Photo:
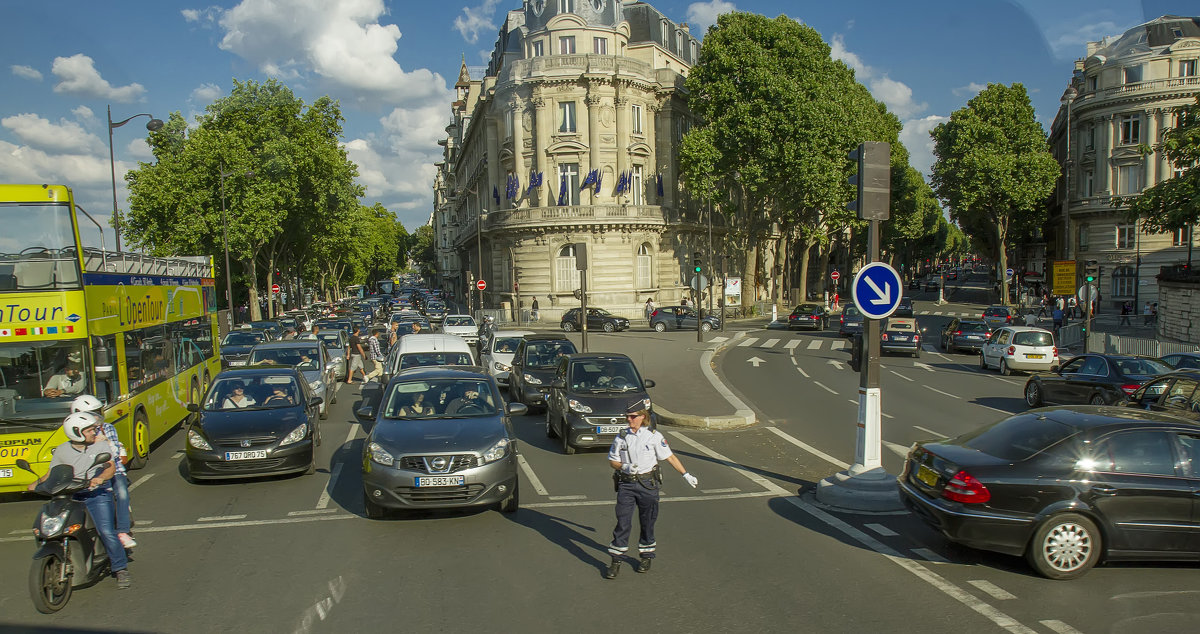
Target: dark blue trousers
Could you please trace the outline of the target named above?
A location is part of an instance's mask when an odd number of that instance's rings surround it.
[[[115,525],[115,513],[113,496],[110,488],[103,488],[78,496],[85,504],[111,562],[111,568],[114,573],[127,568],[127,560],[125,550],[117,536]]]
[[[636,506],[638,513],[640,530],[638,546],[639,556],[643,558],[654,558],[656,545],[654,529],[659,507],[659,490],[656,486],[652,489],[636,482],[620,483],[617,493],[616,513],[617,521],[608,551],[614,558],[626,554],[631,533],[633,513]]]

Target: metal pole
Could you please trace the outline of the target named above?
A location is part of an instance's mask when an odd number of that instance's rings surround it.
[[[230,330],[232,330],[235,323],[232,297],[231,274],[229,253],[227,237],[228,227],[227,211],[226,210],[224,185],[225,179],[223,167],[220,176],[220,183],[223,223],[223,242],[225,262],[225,271],[227,290],[227,305],[230,311],[228,321]]]
[[[477,232],[478,268],[479,269],[478,280],[484,280],[482,266],[483,266],[482,255],[482,249],[481,234],[483,217],[487,215],[487,211],[485,208],[482,215],[477,216]],[[479,289],[478,309],[480,313],[480,318],[482,318],[482,313],[484,301],[484,289]]]
[[[1069,212],[1069,182],[1071,169],[1071,109],[1073,101],[1073,96],[1068,96],[1066,100],[1067,113],[1066,128],[1066,143],[1064,179],[1063,206],[1064,250],[1064,260],[1071,260],[1071,242]]]
[[[1140,280],[1140,268],[1142,260],[1140,254],[1140,231],[1138,227],[1138,220],[1135,219],[1135,250],[1136,254],[1135,261],[1134,301],[1134,315],[1140,314],[1141,310],[1139,302]]]
[[[867,356],[866,362],[861,364],[859,395],[859,415],[858,419],[855,463],[850,473],[858,473],[881,467],[881,399],[879,378],[881,349],[880,339],[881,329],[879,319],[864,319],[864,346]],[[877,262],[879,257],[880,220],[870,220],[868,230],[868,262]]]
[[[582,352],[588,352],[587,339],[587,326],[588,322],[587,317],[587,294],[586,285],[587,269],[580,270],[580,297],[581,305],[580,316],[581,344]]]
[[[120,223],[119,213],[117,205],[117,199],[115,179],[115,157],[113,149],[113,137],[112,132],[113,128],[111,116],[111,106],[107,106],[107,126],[110,151],[110,167],[112,183],[113,209],[113,224],[115,231],[115,238],[116,252],[121,252]]]
[[[710,202],[708,212],[708,242],[707,265],[705,269],[709,274],[707,287],[708,295],[708,314],[711,315],[713,308],[713,291],[712,274],[714,270],[713,259],[712,222],[713,206]]]
[[[1083,351],[1085,354],[1089,352],[1089,340],[1091,335],[1092,313],[1092,284],[1086,281],[1086,274],[1085,276],[1085,303],[1084,308],[1086,312],[1085,319],[1085,334],[1083,338]]]

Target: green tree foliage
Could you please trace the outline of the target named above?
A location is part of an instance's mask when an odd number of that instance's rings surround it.
[[[1179,176],[1165,180],[1145,190],[1138,196],[1115,199],[1116,204],[1127,206],[1127,216],[1129,220],[1143,219],[1143,230],[1150,233],[1168,232],[1191,226],[1200,221],[1200,96],[1196,96],[1196,103],[1174,109],[1177,116],[1177,125],[1164,133],[1162,142],[1157,149],[1165,155],[1174,167],[1182,172]]]
[[[937,195],[946,203],[954,220],[980,244],[989,246],[1002,271],[1007,267],[1006,248],[1010,229],[1014,226],[1040,224],[1045,221],[1045,200],[1052,192],[1060,170],[1057,162],[1048,150],[1045,132],[1035,118],[1033,109],[1024,87],[1017,83],[1010,86],[991,84],[968,102],[967,106],[954,112],[948,121],[938,125],[931,133],[935,143],[932,186]],[[1007,283],[1001,280],[1001,301],[1006,302],[1008,297]]]
[[[436,265],[435,245],[436,239],[432,226],[427,224],[419,227],[412,235],[412,245],[410,249],[410,257],[416,263],[419,273],[428,279],[435,273]]]

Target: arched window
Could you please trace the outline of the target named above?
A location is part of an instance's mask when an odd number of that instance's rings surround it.
[[[652,257],[649,243],[644,243],[639,246],[636,258],[636,279],[635,288],[640,289],[647,289],[652,288]]]
[[[573,244],[567,244],[561,248],[555,261],[556,285],[558,292],[572,292],[580,287],[580,273],[576,268],[576,250]]]
[[[1114,268],[1112,276],[1112,292],[1111,297],[1116,298],[1133,298],[1137,282],[1137,273],[1135,267],[1129,266],[1121,266]]]

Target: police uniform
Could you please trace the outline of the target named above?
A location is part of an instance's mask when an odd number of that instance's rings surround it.
[[[644,425],[635,432],[632,428],[625,428],[614,441],[609,452],[609,460],[633,465],[632,473],[617,473],[617,499],[616,508],[617,522],[608,551],[615,559],[627,553],[630,534],[635,505],[638,510],[640,530],[638,547],[639,555],[644,560],[654,558],[656,545],[654,527],[658,512],[661,480],[658,469],[658,462],[673,456],[663,434]]]

